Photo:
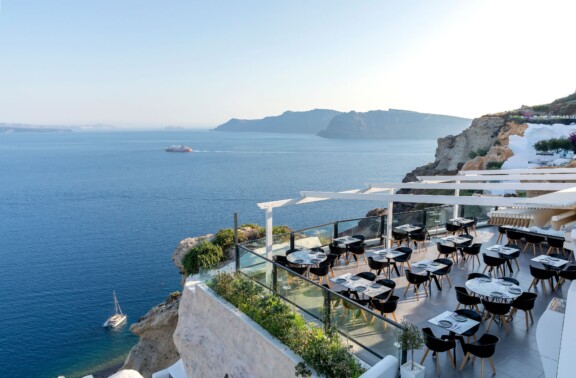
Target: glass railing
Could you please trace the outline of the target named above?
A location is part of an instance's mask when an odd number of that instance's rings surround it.
[[[337,236],[354,235],[363,235],[367,239],[372,239],[381,237],[381,226],[383,217],[376,216],[374,217],[369,217],[350,220],[340,221],[336,222],[337,224]]]
[[[294,244],[295,248],[306,248],[308,249],[316,247],[320,247],[328,245],[332,240],[334,232],[334,224],[332,223],[314,227],[298,231],[293,233],[294,239]]]
[[[380,315],[350,299],[312,281],[270,260],[239,245],[240,264],[239,271],[292,304],[304,315],[308,322],[312,322],[325,329],[335,327],[349,345],[353,346],[352,350],[361,359],[371,366],[386,355],[397,355],[397,349],[394,345],[396,331],[401,326],[397,323]]]

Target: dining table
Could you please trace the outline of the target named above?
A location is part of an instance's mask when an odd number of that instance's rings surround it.
[[[397,257],[404,255],[404,253],[393,249],[385,248],[386,249],[381,249],[369,251],[374,255],[373,259],[376,261],[381,262],[385,259],[387,260],[387,278],[391,280],[391,260]],[[400,277],[400,273],[397,267],[395,267],[397,273]]]
[[[514,246],[506,246],[497,244],[487,248],[487,251],[494,253],[498,255],[497,257],[504,259],[508,268],[511,274],[513,270],[511,260],[515,258],[511,256],[520,251],[520,247]]]
[[[450,333],[449,337],[453,339],[455,335],[461,336],[468,331],[479,324],[481,323],[477,321],[458,314],[452,311],[445,311],[440,314],[428,320],[428,322],[434,325],[444,329],[448,330]],[[454,360],[456,360],[456,351],[454,348]],[[461,344],[462,349],[464,353],[464,346],[462,342]]]
[[[302,249],[289,254],[285,257],[290,263],[299,265],[307,268],[306,272],[306,276],[310,275],[309,274],[310,267],[316,266],[323,262],[327,259],[327,254],[314,250]]]
[[[553,271],[555,273],[552,279],[557,281],[559,280],[558,273],[565,268],[563,267],[571,261],[546,255],[540,255],[531,259],[531,261],[537,262],[541,264],[547,270]]]
[[[357,293],[372,298],[384,293],[389,292],[391,289],[388,287],[383,285],[349,273],[346,273],[339,276],[329,279],[333,282],[339,285]]]
[[[425,259],[418,262],[411,264],[415,267],[423,270],[427,272],[428,277],[431,277],[434,281],[438,290],[441,291],[442,289],[435,274],[431,274],[437,271],[443,269],[448,265],[437,262],[433,260]]]
[[[460,225],[464,231],[466,235],[469,235],[468,227],[476,221],[473,219],[458,217],[460,218],[457,218],[449,219],[450,222],[456,223]]]
[[[465,285],[468,290],[480,296],[490,300],[496,300],[508,302],[520,296],[523,291],[521,287],[505,280],[494,278],[480,277],[466,281]]]

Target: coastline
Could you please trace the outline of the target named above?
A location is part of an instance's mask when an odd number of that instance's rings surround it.
[[[69,375],[64,375],[68,378],[80,378],[91,374],[95,378],[107,378],[117,372],[121,369],[128,354],[126,353],[125,355],[119,356],[110,360],[105,361],[89,369],[81,371],[75,372]]]

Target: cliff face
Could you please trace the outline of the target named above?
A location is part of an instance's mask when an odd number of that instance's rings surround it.
[[[172,337],[176,329],[178,321],[178,310],[180,301],[180,297],[169,296],[166,301],[153,308],[136,323],[130,327],[131,332],[139,336],[139,341],[131,350],[122,368],[123,369],[133,369],[138,371],[143,377],[147,378],[151,377],[154,372],[161,370],[173,364],[180,358]]]

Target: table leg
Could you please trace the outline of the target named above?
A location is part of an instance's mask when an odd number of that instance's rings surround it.
[[[513,273],[513,271],[511,261],[510,259],[506,259],[506,263],[508,267],[511,274]]]

